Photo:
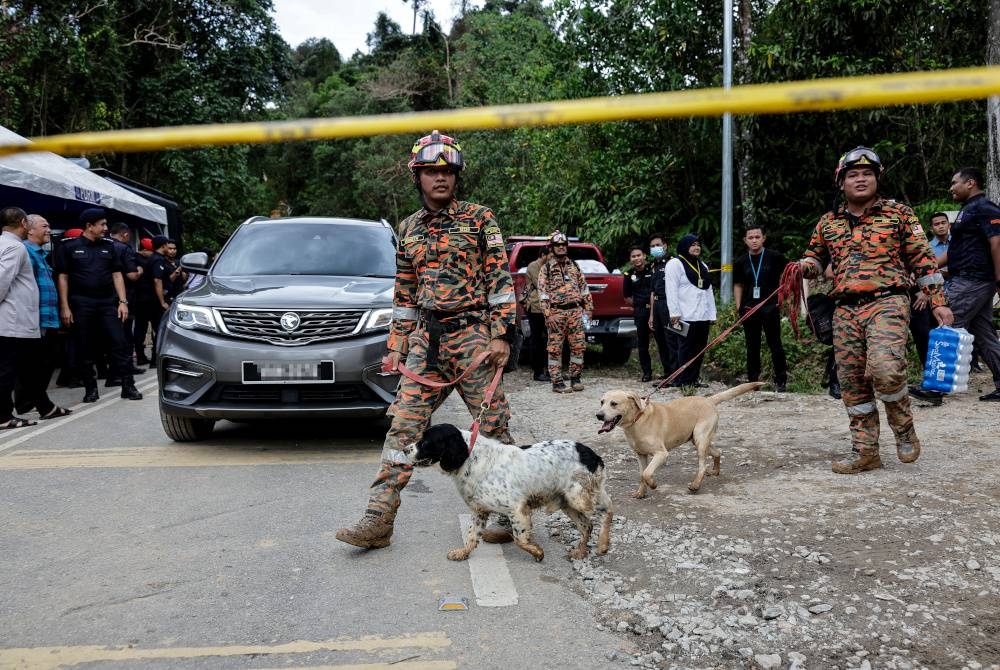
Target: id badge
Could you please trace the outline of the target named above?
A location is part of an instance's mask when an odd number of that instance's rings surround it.
[[[753,299],[760,299],[760,288],[759,286],[755,286],[754,288],[753,286],[753,291],[752,295]]]

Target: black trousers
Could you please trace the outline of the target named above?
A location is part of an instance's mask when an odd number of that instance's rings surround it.
[[[145,361],[145,342],[148,329],[151,325],[153,342],[152,351],[155,356],[156,342],[156,337],[161,319],[164,313],[162,308],[156,301],[145,301],[139,300],[135,307],[133,338],[133,349],[136,354],[137,359],[140,363]]]
[[[688,361],[693,361],[675,381],[679,385],[686,386],[698,383],[704,356],[699,354],[707,344],[711,321],[695,321],[689,323],[689,330],[686,337],[677,337],[680,341],[679,361],[678,365],[682,365]]]
[[[47,389],[51,381],[52,375],[59,362],[59,335],[57,329],[42,329],[42,337],[37,340],[25,340],[23,358],[27,363],[27,369],[18,375],[14,395],[14,407],[29,405],[38,410],[40,415],[48,414],[55,406],[47,394]]]
[[[131,363],[126,344],[122,323],[117,314],[117,302],[115,298],[100,299],[70,295],[69,302],[73,317],[72,335],[73,341],[71,367],[75,369],[79,378],[87,389],[97,387],[91,362],[102,352],[95,350],[93,343],[102,339],[108,343],[110,376],[131,380]]]
[[[683,361],[679,360],[680,342],[681,338],[666,329],[670,319],[670,315],[666,300],[657,299],[653,305],[653,335],[657,345],[664,376],[672,374]]]
[[[634,319],[636,327],[638,354],[640,366],[644,375],[651,376],[652,374],[651,358],[649,350],[651,330],[648,324],[650,312],[648,303],[638,303],[634,305]]]
[[[774,384],[783,384],[787,383],[787,367],[786,358],[781,339],[781,319],[780,312],[776,307],[760,308],[743,323],[746,343],[746,357],[748,381],[758,381],[761,371],[761,333],[765,335],[767,344],[770,351],[774,370]]]
[[[911,309],[909,328],[922,366],[926,365],[929,342],[929,332],[932,327],[932,318],[930,305],[921,310]]]
[[[530,339],[530,352],[531,364],[534,374],[541,374],[547,370],[547,339],[548,333],[543,313],[538,313],[528,312],[527,315],[531,332]]]

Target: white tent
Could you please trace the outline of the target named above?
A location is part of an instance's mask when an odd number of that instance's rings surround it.
[[[88,207],[101,207],[131,217],[155,223],[160,229],[168,222],[166,209],[64,158],[49,152],[30,152],[0,157],[0,206],[18,206],[30,212],[44,213],[54,208],[70,213],[78,212]],[[0,144],[15,144],[28,143],[26,139],[0,125]]]

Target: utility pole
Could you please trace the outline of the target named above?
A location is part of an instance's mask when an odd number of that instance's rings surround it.
[[[722,305],[729,305],[732,294],[732,269],[733,255],[732,244],[733,190],[732,116],[730,112],[725,112],[722,119],[722,157],[721,250],[721,274],[720,301]],[[723,88],[728,91],[732,84],[732,0],[724,0],[723,53],[724,57],[723,68]]]

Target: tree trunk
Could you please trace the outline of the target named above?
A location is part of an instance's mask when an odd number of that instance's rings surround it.
[[[737,130],[737,174],[739,183],[740,203],[744,229],[755,222],[755,208],[753,198],[748,189],[748,183],[751,172],[753,136],[750,117],[738,117],[734,119]],[[736,44],[736,79],[739,84],[745,84],[749,82],[750,72],[748,52],[752,37],[752,0],[739,0],[738,10],[739,18],[739,38]],[[990,0],[999,4],[1000,0]]]
[[[988,145],[987,168],[987,180],[986,191],[993,201],[1000,197],[1000,96],[991,96],[987,103]],[[1000,65],[1000,0],[990,0],[990,5],[987,60],[988,65]]]

